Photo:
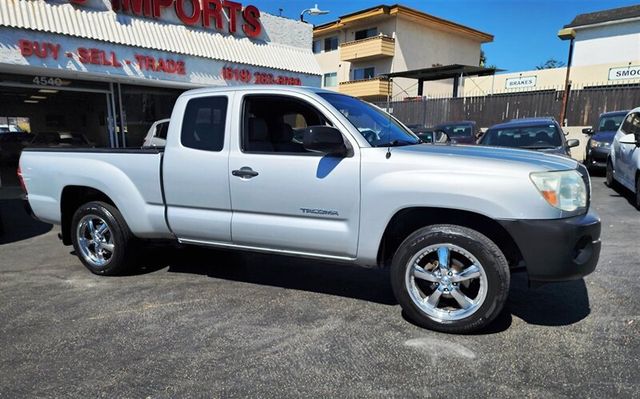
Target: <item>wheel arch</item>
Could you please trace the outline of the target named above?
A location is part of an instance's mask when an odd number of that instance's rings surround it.
[[[422,227],[438,224],[453,224],[473,229],[488,237],[498,246],[505,256],[511,269],[523,265],[523,256],[518,246],[509,233],[495,220],[479,213],[455,209],[434,207],[411,207],[399,210],[392,216],[385,229],[378,248],[377,263],[382,266],[390,264],[391,259],[399,246],[410,234]]]
[[[76,210],[82,205],[88,202],[95,201],[101,201],[111,205],[118,209],[118,207],[110,197],[100,190],[87,186],[70,185],[64,187],[62,191],[60,200],[61,216],[61,230],[62,240],[65,245],[72,245],[71,234],[71,221]]]

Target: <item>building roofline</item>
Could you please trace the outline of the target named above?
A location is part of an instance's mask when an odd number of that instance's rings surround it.
[[[564,25],[564,28],[581,28],[613,23],[622,23],[639,19],[640,17],[640,5],[633,5],[631,6],[609,9],[588,13],[579,14],[568,24]]]
[[[333,32],[341,29],[346,25],[361,21],[373,17],[385,15],[392,16],[403,16],[424,24],[429,23],[434,24],[438,27],[464,35],[474,37],[483,43],[492,42],[494,38],[493,35],[444,19],[425,13],[421,11],[398,4],[392,5],[378,5],[348,14],[342,15],[336,20],[314,27],[314,36]]]

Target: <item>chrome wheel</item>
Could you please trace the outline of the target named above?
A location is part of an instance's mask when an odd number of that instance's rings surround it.
[[[88,262],[97,267],[103,267],[107,265],[113,257],[115,249],[112,233],[108,225],[101,217],[93,215],[86,215],[80,221],[76,230],[78,247],[83,258]]]
[[[470,253],[464,249],[454,244],[443,243],[429,246],[416,253],[410,260],[406,269],[406,286],[413,303],[423,312],[436,321],[456,321],[468,317],[477,311],[482,305],[487,295],[488,281],[485,271],[480,262]]]

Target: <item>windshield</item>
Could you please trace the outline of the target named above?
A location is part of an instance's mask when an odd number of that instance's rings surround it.
[[[339,94],[327,93],[320,93],[318,94],[341,112],[360,133],[373,147],[383,147],[391,145],[404,145],[417,144],[421,142],[419,138],[405,128],[393,117],[376,107],[355,98]]]
[[[454,124],[440,125],[436,126],[436,128],[445,132],[450,138],[457,137],[469,137],[473,136],[473,130],[472,125],[467,123],[468,124]]]
[[[598,131],[617,131],[620,126],[626,115],[624,113],[619,115],[602,116],[600,119]]]
[[[539,125],[520,127],[512,127],[492,129],[488,130],[481,140],[481,144],[485,145],[526,148],[535,149],[552,148],[562,146],[562,140],[557,128],[554,124],[547,124],[543,125]]]

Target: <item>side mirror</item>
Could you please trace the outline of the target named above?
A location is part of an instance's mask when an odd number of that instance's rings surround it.
[[[592,135],[594,133],[593,128],[584,128],[583,130],[582,128],[582,133],[588,135]]]
[[[567,145],[569,148],[578,147],[580,145],[580,141],[577,139],[571,139],[567,141]]]
[[[324,126],[309,126],[303,130],[303,147],[309,151],[331,155],[344,156],[348,156],[349,151],[345,144],[344,139],[340,131],[334,127]]]
[[[634,139],[629,138],[627,137],[631,136],[630,134],[626,136],[621,140],[620,139],[620,144],[629,144],[636,145],[636,147],[640,147],[640,133],[636,134],[634,134]],[[634,140],[635,138],[635,142]]]

